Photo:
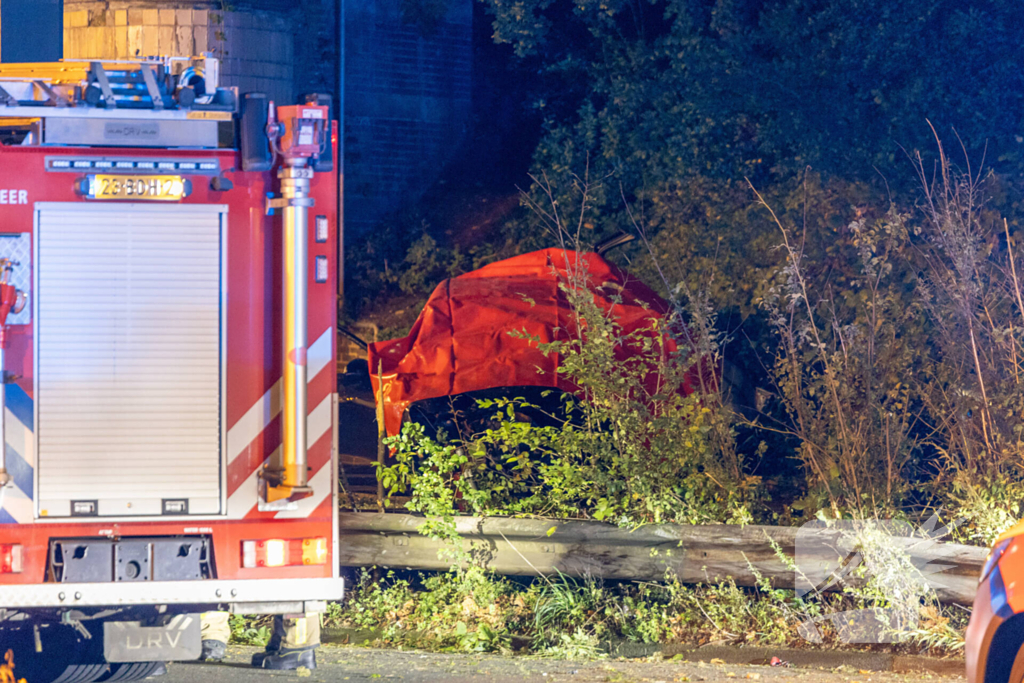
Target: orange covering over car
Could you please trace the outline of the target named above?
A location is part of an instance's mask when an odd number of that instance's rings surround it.
[[[368,361],[377,401],[381,399],[378,370],[383,384],[384,423],[389,436],[399,433],[403,414],[412,403],[425,399],[499,387],[544,386],[570,391],[575,387],[557,373],[558,355],[541,353],[537,344],[571,339],[577,330],[573,311],[559,285],[572,272],[585,273],[596,304],[615,319],[625,334],[649,328],[669,312],[669,304],[645,285],[596,254],[556,249],[546,249],[503,260],[438,284],[406,338],[369,344]],[[673,341],[666,339],[665,352],[672,353],[677,349]],[[512,333],[523,333],[536,341]],[[628,356],[631,352],[620,348],[621,353]]]

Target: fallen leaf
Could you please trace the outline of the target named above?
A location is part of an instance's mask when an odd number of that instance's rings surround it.
[[[736,674],[733,672],[728,672],[724,675],[727,677],[736,677]]]
[[[311,677],[311,670],[303,666],[300,666],[295,670],[295,674],[300,677]]]
[[[746,675],[747,680],[748,679],[755,680],[761,679],[761,675],[758,673],[751,672]]]
[[[725,664],[725,661],[719,658],[714,658],[710,660],[710,663],[713,664],[720,665]]]

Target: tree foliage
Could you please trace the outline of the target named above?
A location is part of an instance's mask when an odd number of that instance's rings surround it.
[[[587,157],[598,175],[614,170],[628,189],[640,192],[700,176],[735,179],[747,176],[758,182],[799,171],[808,166],[850,179],[871,177],[877,168],[891,169],[904,149],[931,149],[933,140],[926,118],[941,131],[956,130],[972,155],[988,146],[990,159],[1016,171],[1021,163],[1021,113],[1024,109],[1024,75],[1019,68],[1024,52],[1016,30],[1024,18],[1024,6],[1012,0],[985,0],[966,4],[950,0],[917,0],[896,3],[878,0],[481,0],[492,14],[495,40],[512,44],[519,56],[534,61],[542,72],[560,77],[538,105],[549,110],[548,135],[537,155],[538,165],[550,171],[579,168]]]

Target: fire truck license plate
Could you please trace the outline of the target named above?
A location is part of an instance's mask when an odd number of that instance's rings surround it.
[[[166,175],[152,176],[96,175],[90,177],[88,198],[102,200],[125,200],[178,201],[186,197],[186,185],[183,176]]]
[[[165,626],[143,626],[138,622],[104,622],[103,627],[103,642],[104,656],[108,662],[187,661],[198,659],[201,654],[201,630],[199,614],[181,614],[173,617]]]

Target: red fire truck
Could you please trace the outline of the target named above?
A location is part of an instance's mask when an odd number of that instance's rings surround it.
[[[208,58],[181,63],[157,59],[128,62],[70,62],[0,66],[0,399],[0,666],[6,650],[13,650],[15,678],[70,681],[131,680],[152,674],[158,661],[194,659],[200,654],[199,613],[216,609],[249,614],[315,613],[344,591],[337,564],[336,262],[338,251],[338,178],[331,149],[337,133],[323,97],[285,106],[216,86],[217,62]]]

